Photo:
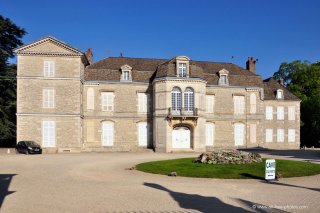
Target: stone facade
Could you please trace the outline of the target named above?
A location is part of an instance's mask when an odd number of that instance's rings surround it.
[[[80,51],[50,36],[14,50],[18,56],[17,91],[17,140],[33,140],[41,144],[45,152],[104,151],[133,151],[153,149],[158,152],[201,151],[225,148],[238,148],[261,147],[276,149],[297,149],[300,144],[300,100],[277,82],[271,79],[264,81],[255,72],[255,62],[253,58],[249,58],[246,69],[227,63],[202,62],[192,61],[187,57],[181,56],[168,60],[157,59],[107,58],[92,64],[92,53],[90,48],[88,57]],[[272,120],[267,109],[272,109]]]

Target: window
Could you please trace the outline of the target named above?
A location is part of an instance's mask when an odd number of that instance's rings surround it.
[[[54,89],[43,89],[43,108],[54,108]]]
[[[240,146],[244,145],[244,124],[242,123],[235,123],[234,126],[234,136],[235,146]]]
[[[112,92],[103,92],[102,94],[101,92],[102,106],[102,111],[113,111],[114,109],[114,93]]]
[[[139,146],[147,146],[148,140],[148,127],[147,122],[142,122],[138,123],[138,140]]]
[[[55,147],[55,134],[56,136],[55,129],[55,121],[42,121],[42,143],[43,147]]]
[[[266,129],[266,142],[273,142],[273,130],[271,129]]]
[[[207,95],[206,98],[206,112],[209,113],[213,113],[214,111],[214,97],[216,96],[212,95]]]
[[[229,85],[228,75],[229,71],[225,69],[223,69],[219,71],[219,78],[218,85],[223,85],[221,86]]]
[[[206,146],[213,146],[214,144],[214,138],[215,128],[215,124],[213,123],[206,123]]]
[[[87,93],[87,109],[90,110],[94,110],[94,89],[92,88],[88,88]]]
[[[250,112],[251,114],[255,114],[256,112],[256,107],[257,109],[256,102],[256,97],[255,93],[251,93],[250,96]]]
[[[114,126],[113,122],[103,122],[102,125],[102,146],[113,146],[114,140]]]
[[[125,65],[121,66],[121,77],[120,81],[129,82],[127,81],[131,82],[132,80],[132,74],[131,76],[132,71],[132,67],[131,67],[128,65]]]
[[[273,120],[273,107],[271,106],[266,106],[266,120]]]
[[[175,86],[172,90],[171,94],[172,96],[172,110],[175,111],[179,111],[180,113],[181,109],[181,92],[180,88],[176,87]]]
[[[279,99],[284,99],[283,92],[283,90],[279,89],[278,89],[276,94],[276,98]]]
[[[245,107],[244,104],[245,104],[244,101],[244,96],[235,96],[233,97],[234,99],[234,114],[244,114]]]
[[[284,107],[277,107],[277,120],[284,120]]]
[[[277,129],[277,142],[284,142],[284,129]]]
[[[295,107],[293,106],[289,106],[288,109],[288,120],[295,120]]]
[[[227,76],[225,75],[221,75],[220,78],[219,85],[227,85]]]
[[[186,77],[187,73],[187,64],[185,63],[179,63],[178,72],[178,77]]]
[[[44,61],[44,77],[54,77],[54,62],[52,61]]]
[[[256,124],[250,124],[250,142],[252,143],[256,143]]]
[[[194,108],[194,93],[192,88],[186,88],[185,92],[184,93],[184,110],[187,112],[193,112]]]
[[[295,129],[288,129],[288,142],[295,142]]]
[[[146,113],[148,108],[148,94],[144,93],[138,93],[138,112],[141,112]]]

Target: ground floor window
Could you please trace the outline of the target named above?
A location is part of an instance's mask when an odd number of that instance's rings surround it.
[[[113,146],[114,142],[114,126],[113,122],[103,122],[102,125],[102,146]]]
[[[214,144],[214,140],[215,124],[213,123],[207,123],[206,126],[206,146],[213,146]]]
[[[284,142],[284,129],[277,129],[277,142]]]
[[[295,129],[288,129],[288,142],[295,142]]]
[[[147,146],[148,140],[148,127],[147,122],[142,122],[138,123],[138,138],[139,146]]]
[[[240,146],[244,145],[244,124],[242,123],[235,123],[234,126],[234,136],[235,146]]]
[[[56,132],[55,121],[43,121],[42,124],[42,146],[45,147],[55,147],[56,145],[56,140],[55,135],[56,137]]]
[[[250,142],[252,143],[256,143],[256,133],[257,125],[255,124],[250,124]]]
[[[271,129],[266,129],[266,142],[272,142],[273,140],[273,130]]]

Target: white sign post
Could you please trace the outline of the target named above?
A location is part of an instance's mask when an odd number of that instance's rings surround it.
[[[275,179],[276,165],[275,159],[268,159],[266,160],[265,171],[265,179],[268,180],[273,180]]]

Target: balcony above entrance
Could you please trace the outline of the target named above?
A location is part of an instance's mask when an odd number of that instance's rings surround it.
[[[196,127],[197,126],[198,114],[198,108],[195,108],[191,110],[185,110],[184,108],[178,109],[168,108],[168,114],[167,119],[168,121],[170,126],[175,126],[179,124],[184,124],[192,127]]]

